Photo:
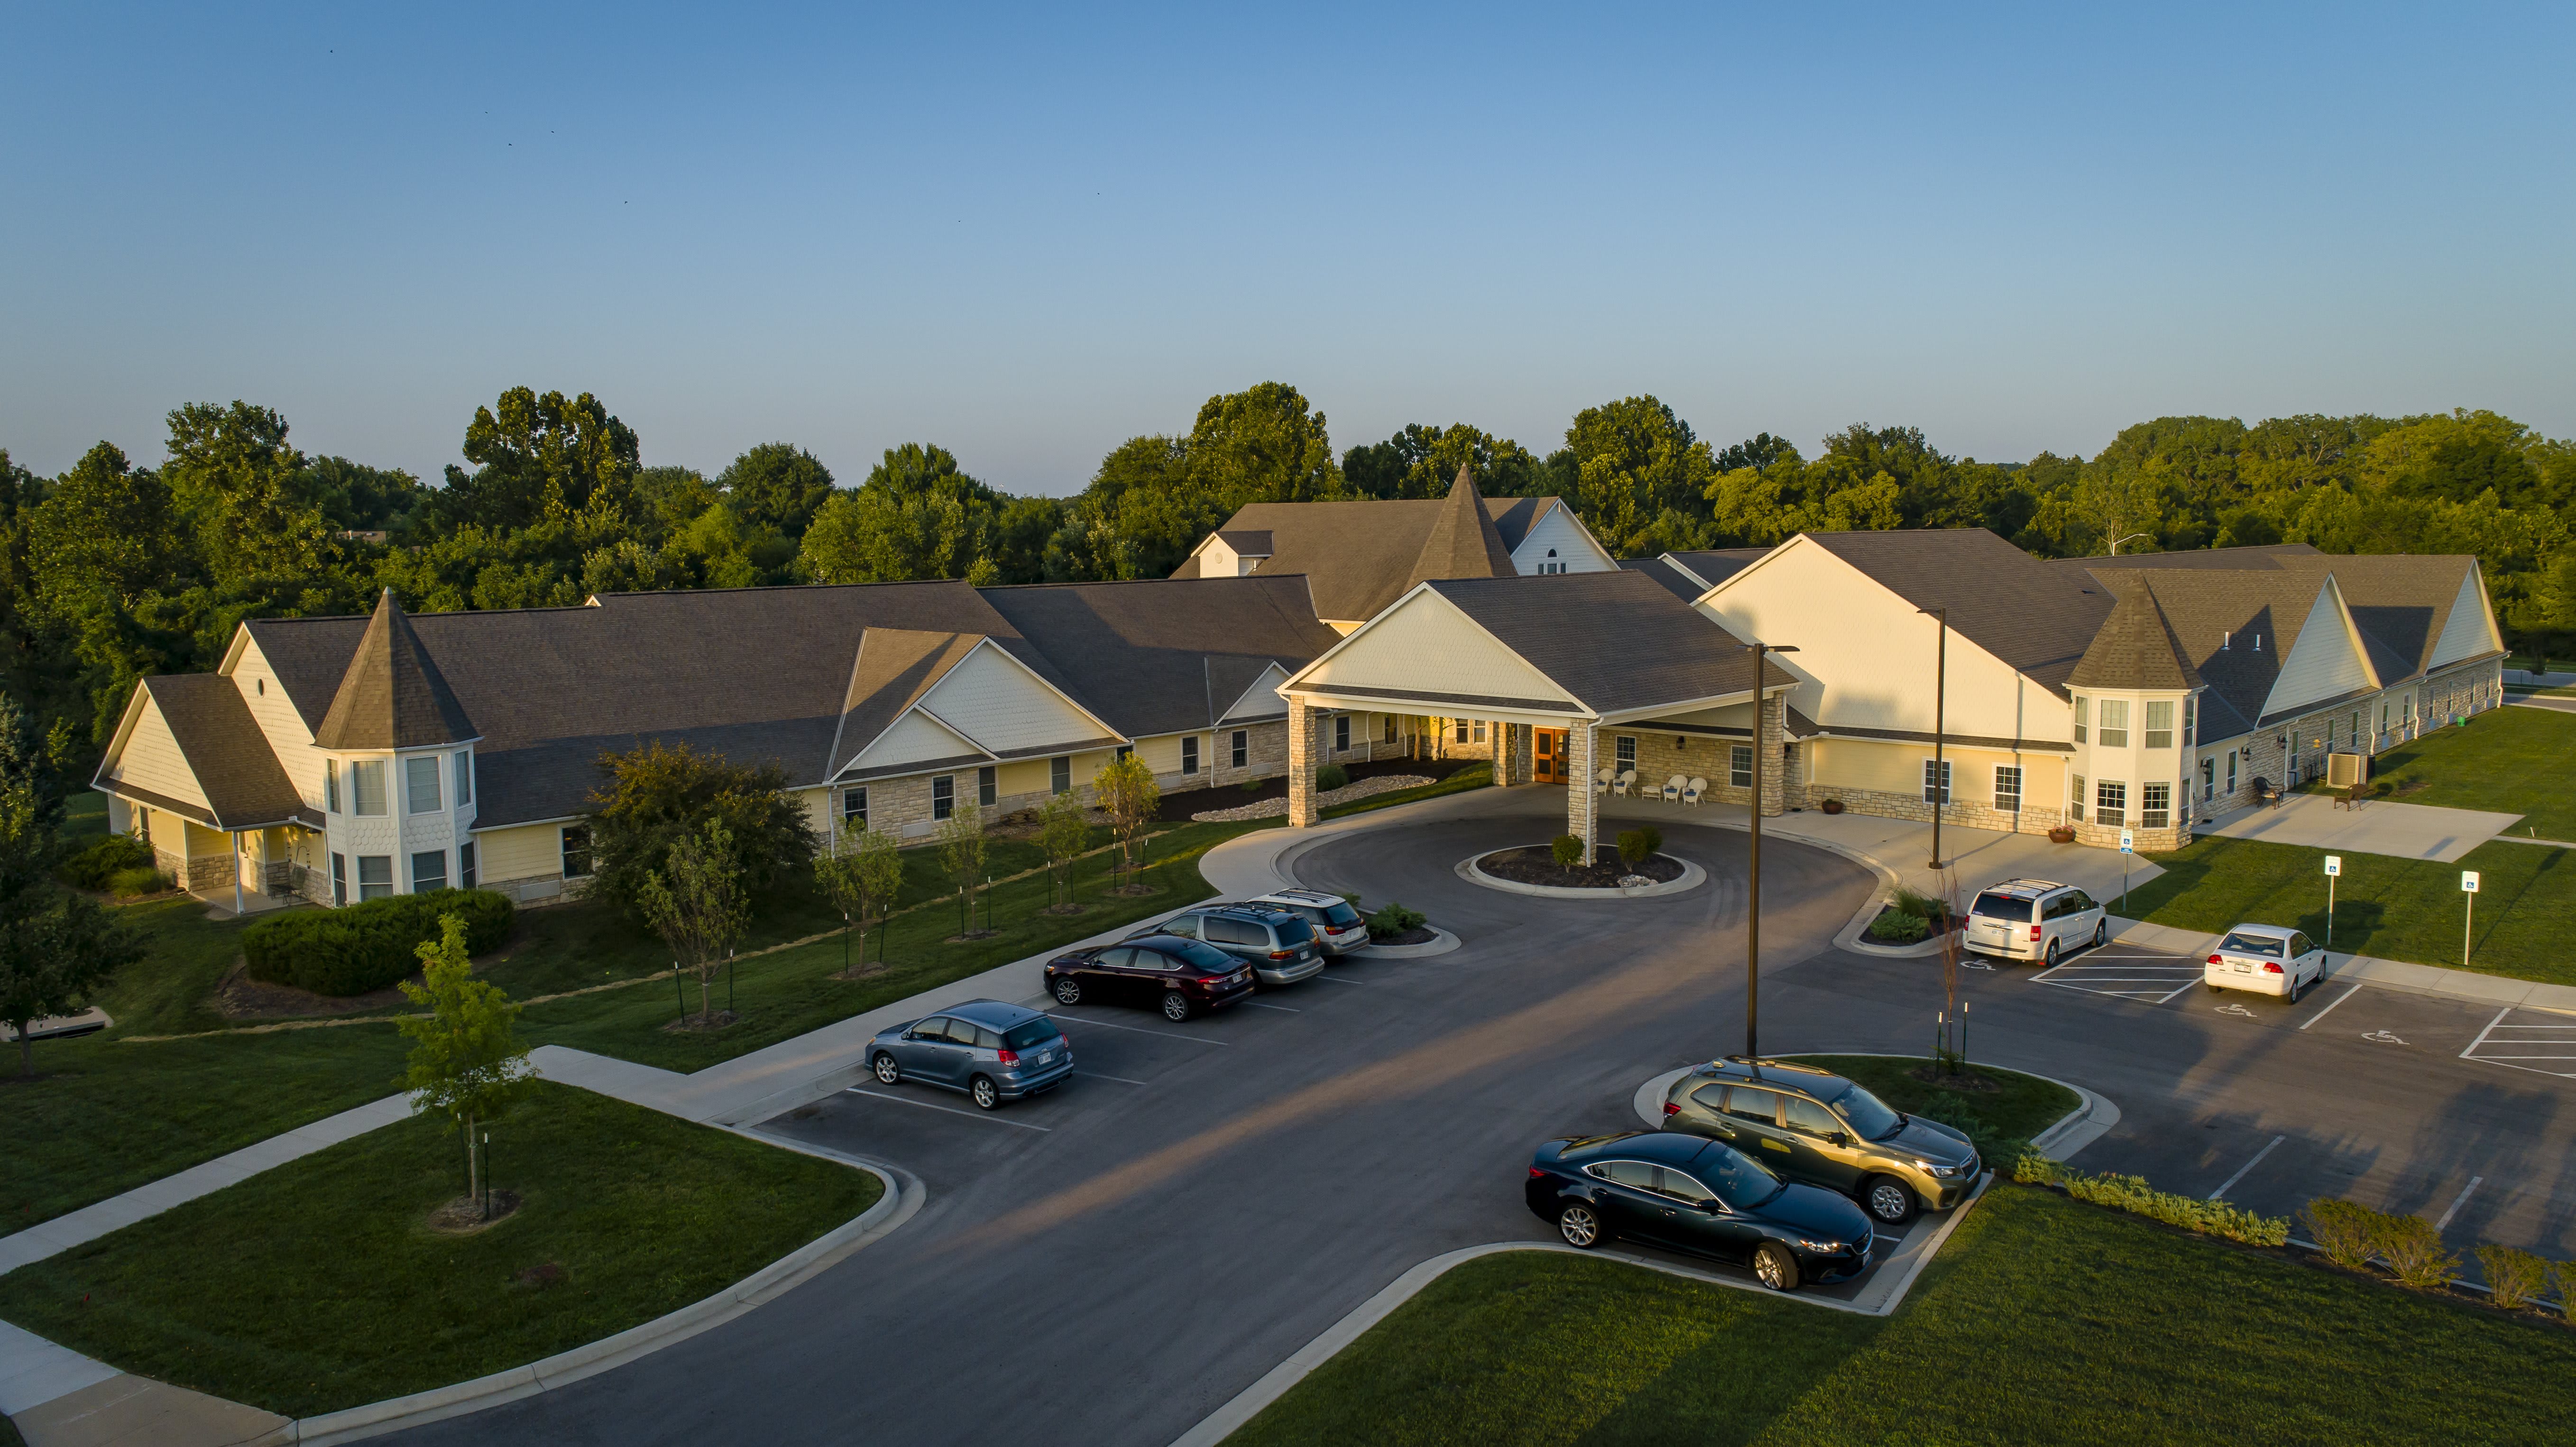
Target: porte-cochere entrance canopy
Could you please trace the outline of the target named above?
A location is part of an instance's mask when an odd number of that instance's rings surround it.
[[[1752,647],[1642,573],[1622,571],[1426,581],[1279,687],[1291,704],[1291,823],[1313,822],[1311,774],[1315,725],[1330,711],[1414,712],[1441,717],[1484,719],[1499,726],[1494,754],[1497,784],[1529,779],[1533,731],[1564,731],[1551,772],[1569,780],[1568,833],[1596,843],[1597,807],[1593,788],[1604,733],[1682,751],[1672,757],[1688,766],[1691,741],[1702,740],[1699,773],[1724,788],[1732,762],[1758,763],[1766,779],[1777,780],[1781,698],[1798,680],[1766,659],[1763,665],[1761,723],[1757,739]],[[1726,752],[1731,739],[1744,740],[1752,758]],[[1660,788],[1663,773],[1639,782]]]

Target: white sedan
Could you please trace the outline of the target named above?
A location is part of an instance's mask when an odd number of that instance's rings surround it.
[[[2204,980],[2211,993],[2228,988],[2281,996],[2294,1002],[2309,988],[2324,979],[2327,968],[2326,952],[2298,930],[2261,924],[2241,924],[2228,932],[2206,960]]]

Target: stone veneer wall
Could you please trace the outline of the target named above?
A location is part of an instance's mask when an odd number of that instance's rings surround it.
[[[1750,804],[1752,789],[1732,783],[1732,747],[1753,747],[1751,735],[1678,734],[1632,725],[1601,727],[1598,766],[1617,766],[1617,740],[1624,736],[1636,739],[1636,795],[1658,798],[1667,779],[1675,774],[1706,779],[1705,799],[1742,805]],[[1765,700],[1767,757],[1756,757],[1761,767],[1766,818],[1805,803],[1800,784],[1786,779],[1783,752],[1783,699],[1776,697]]]
[[[2238,788],[2233,797],[2222,793],[2204,807],[2220,811],[2255,803],[2254,780],[2260,778],[2282,788],[2304,781],[2289,777],[2290,768],[2280,742],[2285,736],[2296,741],[2301,776],[2313,765],[2322,773],[2324,755],[2332,751],[2317,741],[2332,737],[2347,739],[2339,748],[2348,752],[2351,715],[2358,710],[2372,736],[2374,754],[2446,725],[2453,716],[2481,714],[2503,703],[2502,659],[2498,658],[2458,666],[2423,681],[2307,713],[2287,722],[2256,729],[2237,746],[2251,752],[2239,761]],[[2403,717],[2402,699],[2415,695],[2417,720],[2413,734],[2396,725],[2384,736],[2374,729],[2381,702],[2391,702],[2393,719]],[[2189,785],[2198,797],[2197,750]],[[2225,775],[2223,760],[2217,771],[2217,787],[2223,790]]]

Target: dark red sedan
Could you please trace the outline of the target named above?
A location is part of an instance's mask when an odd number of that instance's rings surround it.
[[[1167,1019],[1178,1022],[1200,1012],[1229,1005],[1253,992],[1253,966],[1224,951],[1199,941],[1171,936],[1148,936],[1102,947],[1068,952],[1044,966],[1048,989],[1060,1004],[1117,1003],[1159,1008]]]

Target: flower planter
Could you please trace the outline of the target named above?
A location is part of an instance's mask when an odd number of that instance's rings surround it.
[[[2058,826],[2048,830],[2048,838],[2052,843],[2067,844],[2075,842],[2076,832],[2072,827]]]
[[[1821,811],[1828,815],[1838,815],[1845,812],[1845,805],[1838,799],[1832,799],[1828,798],[1819,806]]]

